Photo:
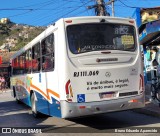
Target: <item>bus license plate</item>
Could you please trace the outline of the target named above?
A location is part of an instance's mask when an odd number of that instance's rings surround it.
[[[100,93],[99,95],[101,99],[108,98],[112,98],[116,96],[115,92],[108,92],[104,93]]]

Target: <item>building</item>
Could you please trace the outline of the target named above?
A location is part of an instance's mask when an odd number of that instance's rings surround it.
[[[0,76],[4,76],[6,81],[7,81],[8,87],[10,84],[10,73],[11,75],[10,71],[11,73],[10,64],[10,60],[11,56],[16,52],[12,52],[4,51],[0,50]]]
[[[0,21],[1,24],[6,24],[11,21],[7,18],[1,18]]]
[[[136,20],[139,28],[139,33],[140,43],[143,47],[144,59],[144,67],[145,81],[147,82],[151,82],[151,79],[158,74],[159,75],[160,75],[160,71],[158,71],[153,67],[153,63],[152,63],[154,59],[159,63],[158,68],[160,65],[160,7],[155,7],[153,8],[137,8],[133,16]]]

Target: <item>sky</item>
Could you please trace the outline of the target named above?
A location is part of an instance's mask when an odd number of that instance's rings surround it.
[[[95,12],[94,9],[88,9],[85,7],[94,5],[96,0],[0,0],[1,1],[0,8],[0,18],[8,18],[13,22],[17,23],[18,24],[24,24],[36,26],[47,26],[54,23],[56,21],[61,18],[67,17],[84,16],[95,16]],[[144,8],[155,7],[160,6],[160,0],[115,0],[115,16],[118,17],[132,17],[133,14],[136,8],[137,7]],[[111,5],[107,6],[106,5],[106,9],[111,15]],[[104,2],[108,2],[110,0],[104,0]]]

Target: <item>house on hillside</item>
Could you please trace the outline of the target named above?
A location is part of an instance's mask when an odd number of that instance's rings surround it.
[[[6,24],[10,22],[10,19],[6,18],[1,18],[0,21],[1,24]]]
[[[11,47],[15,47],[15,46],[18,42],[17,38],[15,37],[9,37],[5,39],[5,41],[1,47],[0,45],[0,49],[3,50],[9,50],[7,49]]]

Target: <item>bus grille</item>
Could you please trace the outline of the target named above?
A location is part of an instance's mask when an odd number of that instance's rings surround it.
[[[137,95],[138,93],[138,91],[133,91],[135,92],[131,92],[119,93],[119,97],[127,96],[132,95]]]

